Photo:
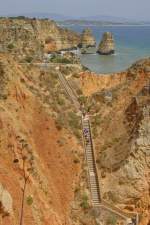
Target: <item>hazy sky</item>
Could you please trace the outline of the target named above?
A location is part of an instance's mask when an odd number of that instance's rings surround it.
[[[40,12],[57,13],[65,15],[80,16],[106,15],[121,17],[127,18],[142,19],[150,20],[150,0],[0,0],[0,14],[14,13],[18,13],[20,14],[26,12]]]

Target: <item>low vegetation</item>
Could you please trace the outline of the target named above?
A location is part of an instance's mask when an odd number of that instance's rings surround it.
[[[74,62],[70,59],[64,57],[60,55],[55,55],[55,54],[51,57],[50,61],[53,63],[59,63],[70,64]]]
[[[33,61],[33,57],[31,56],[26,56],[24,60],[26,61],[24,62],[31,63]]]
[[[108,225],[115,225],[117,223],[117,219],[115,215],[112,215],[108,217],[106,223]]]
[[[7,45],[7,48],[10,50],[14,49],[14,47],[15,47],[13,43],[11,43]]]
[[[30,207],[33,203],[33,199],[32,196],[29,195],[26,200],[27,203]]]
[[[89,207],[89,201],[88,196],[85,192],[82,197],[82,201],[80,205],[83,209],[88,209]]]

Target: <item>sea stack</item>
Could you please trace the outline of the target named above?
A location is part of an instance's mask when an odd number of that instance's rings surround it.
[[[99,45],[97,52],[98,53],[102,55],[109,55],[114,54],[115,50],[115,44],[113,36],[114,35],[110,32],[105,32],[103,35],[102,40]]]
[[[83,30],[81,38],[81,47],[84,48],[95,47],[96,45],[96,41],[92,33],[91,29],[87,28]]]

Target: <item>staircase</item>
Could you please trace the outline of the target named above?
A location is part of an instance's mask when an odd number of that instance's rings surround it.
[[[65,90],[67,94],[70,98],[75,107],[76,107],[77,111],[81,110],[80,109],[80,106],[77,95],[76,94],[73,90],[71,86],[70,85],[70,84],[67,80],[62,74],[63,73],[58,72],[58,76],[61,83]]]
[[[90,122],[88,116],[82,116],[82,124],[83,136],[85,149],[85,153],[88,167],[89,179],[90,188],[91,192],[92,203],[94,207],[99,207],[101,202],[100,191],[99,183],[97,173],[95,161],[93,145],[91,133]]]
[[[108,211],[117,215],[126,221],[126,224],[133,224],[137,225],[139,222],[138,217],[138,213],[134,212],[132,213],[128,213],[124,212],[118,208],[106,202],[101,199],[100,187],[98,175],[97,170],[95,157],[94,153],[94,149],[92,137],[90,122],[90,120],[88,116],[82,114],[82,127],[85,153],[88,169],[88,175],[89,183],[91,194],[92,204],[94,208],[104,209]],[[72,88],[70,84],[64,76],[59,72],[58,74],[60,82],[73,103],[77,110],[78,111],[80,111],[80,105],[78,101],[78,98],[76,94]],[[135,220],[134,224],[131,219]]]

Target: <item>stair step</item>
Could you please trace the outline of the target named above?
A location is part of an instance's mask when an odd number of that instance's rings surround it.
[[[88,158],[87,156],[87,160],[91,161],[94,166],[93,158],[92,160],[92,158]]]
[[[96,189],[98,192],[98,190],[97,186],[93,186],[92,184],[91,189],[94,190]]]
[[[92,155],[93,157],[92,149],[87,148],[89,149],[87,149],[86,147],[86,151],[87,155],[88,153]]]
[[[97,193],[93,193],[92,191],[91,195],[92,193],[92,198],[96,200],[99,199],[99,194]]]
[[[91,153],[87,153],[86,156],[91,157],[91,158],[94,162],[93,155]]]
[[[91,187],[96,188],[98,190],[96,183],[94,182],[95,183],[91,183]]]
[[[98,190],[96,183],[92,183],[94,184],[91,183],[91,188],[92,187],[97,189]]]
[[[86,156],[91,157],[91,158],[94,162],[94,158],[93,155],[90,153],[86,153]]]
[[[99,195],[92,195],[92,197],[93,201],[97,201],[98,203],[99,199]]]
[[[93,157],[89,156],[87,156],[87,160],[89,160],[93,162],[94,164],[93,160]]]
[[[96,182],[96,177],[95,176],[93,177],[90,176],[91,183],[92,182]]]
[[[93,201],[97,202],[101,201],[99,199],[99,197],[95,198],[91,198],[93,199]]]
[[[98,199],[93,199],[92,201],[96,203],[100,203],[100,200]]]
[[[96,180],[92,180],[90,179],[91,184],[95,184],[97,187],[97,181]]]
[[[94,182],[91,181],[91,186],[95,186],[97,189],[97,184],[94,180]]]
[[[99,197],[94,198],[92,195],[92,197],[93,201],[98,202],[99,202]]]
[[[97,189],[97,183],[95,181],[91,181],[91,186],[95,186]]]
[[[95,189],[98,190],[98,188],[96,184],[97,183],[93,183],[93,185],[91,182],[91,189]]]
[[[91,157],[92,160],[94,160],[93,157],[93,155],[89,153],[87,153],[86,156]]]
[[[96,187],[94,188],[91,187],[91,190],[93,194],[96,193],[97,194],[98,193],[98,189]]]
[[[92,146],[88,144],[86,147],[86,151],[87,150],[91,152],[93,152],[93,150]]]
[[[87,159],[89,164],[90,162],[93,166],[94,164],[92,159],[91,159]]]
[[[91,192],[93,196],[98,196],[99,194],[97,189],[92,189]]]

